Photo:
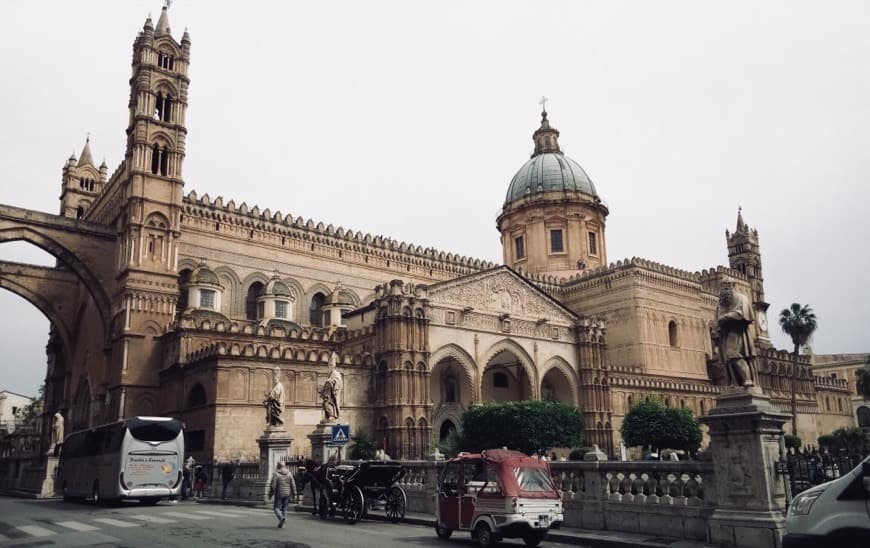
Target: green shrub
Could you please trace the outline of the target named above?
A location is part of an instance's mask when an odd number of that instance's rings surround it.
[[[537,452],[544,454],[554,447],[573,447],[582,444],[584,426],[582,414],[576,407],[557,402],[543,401],[515,401],[499,403],[489,403],[469,409],[462,415],[462,450],[477,452],[484,449],[506,447],[530,454]]]
[[[690,409],[665,407],[662,403],[656,400],[635,404],[625,416],[621,429],[621,433],[626,446],[640,446],[652,449],[681,449],[693,454],[700,446],[702,435],[700,425]]]

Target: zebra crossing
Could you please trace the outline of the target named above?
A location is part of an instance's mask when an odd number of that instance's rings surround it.
[[[111,518],[94,517],[79,521],[69,520],[40,522],[40,525],[31,524],[13,525],[0,522],[0,543],[19,540],[27,538],[41,538],[73,532],[95,532],[114,527],[119,528],[141,527],[147,524],[156,524],[160,525],[190,521],[199,521],[212,520],[216,518],[237,518],[250,517],[254,515],[266,515],[263,510],[236,508],[225,510],[163,510],[148,514],[121,514]]]

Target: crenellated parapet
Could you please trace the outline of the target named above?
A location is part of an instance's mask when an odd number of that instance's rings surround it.
[[[304,218],[267,209],[262,210],[257,206],[250,207],[245,203],[238,205],[232,200],[225,203],[221,196],[213,200],[206,194],[200,197],[192,190],[184,199],[184,217],[181,223],[188,228],[196,228],[247,241],[253,239],[258,242],[299,251],[330,255],[344,260],[410,272],[413,267],[417,274],[447,279],[494,267],[494,263],[395,240],[381,235],[374,235]]]
[[[560,290],[561,294],[567,294],[613,283],[622,278],[640,276],[657,285],[666,285],[676,289],[695,292],[702,288],[703,278],[707,272],[690,272],[652,261],[636,257],[618,261],[602,267],[576,275],[563,281]],[[739,277],[740,273],[734,273]]]

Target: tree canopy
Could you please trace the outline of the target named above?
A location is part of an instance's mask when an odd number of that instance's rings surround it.
[[[584,425],[583,416],[576,407],[557,402],[543,401],[514,401],[499,403],[489,403],[469,409],[462,416],[461,447],[467,451],[477,451],[505,446],[529,454],[536,452],[545,452],[554,447],[572,447],[582,444]]]
[[[622,438],[627,446],[640,446],[656,449],[681,449],[693,453],[699,448],[702,440],[702,433],[699,423],[690,410],[686,408],[672,408],[666,407],[660,402],[656,400],[635,404],[625,416],[621,429]]]

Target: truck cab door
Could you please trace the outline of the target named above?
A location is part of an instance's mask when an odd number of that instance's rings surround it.
[[[436,518],[442,526],[452,530],[459,529],[459,464],[456,462],[448,462],[441,475],[439,482],[438,505]]]

